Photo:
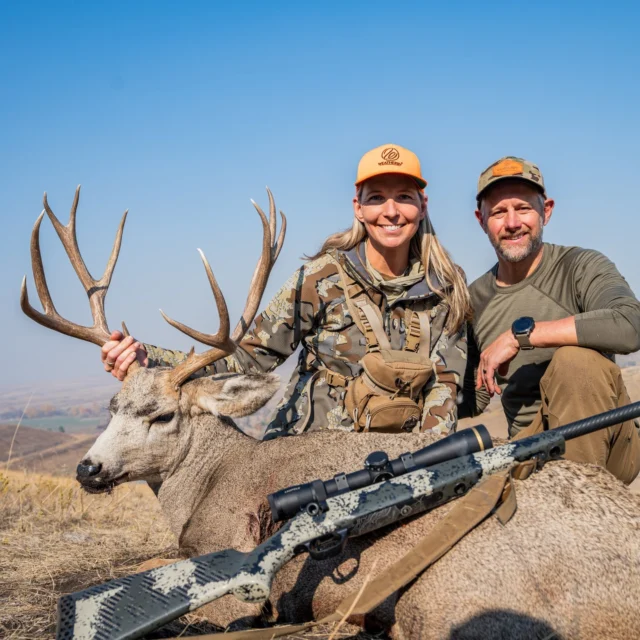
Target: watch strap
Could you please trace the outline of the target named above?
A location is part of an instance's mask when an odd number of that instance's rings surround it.
[[[529,334],[528,333],[524,334],[516,334],[515,337],[519,344],[521,350],[530,350],[534,348],[534,347],[531,343]]]

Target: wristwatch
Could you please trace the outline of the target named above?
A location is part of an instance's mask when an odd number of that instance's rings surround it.
[[[526,317],[521,317],[515,320],[512,325],[512,332],[522,350],[530,350],[534,348],[530,341],[530,336],[535,327],[535,322],[532,317],[524,316]]]

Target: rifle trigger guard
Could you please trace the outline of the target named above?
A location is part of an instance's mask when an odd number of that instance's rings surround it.
[[[304,545],[307,549],[311,558],[317,561],[326,559],[338,555],[343,551],[347,541],[348,529],[341,529],[327,537],[314,540]]]

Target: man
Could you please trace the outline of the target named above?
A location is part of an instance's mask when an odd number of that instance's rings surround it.
[[[472,284],[470,290],[474,316],[469,329],[469,357],[464,386],[464,402],[459,408],[460,417],[481,414],[494,394],[500,394],[511,437],[522,437],[630,403],[614,354],[629,353],[640,349],[640,304],[612,262],[596,251],[543,243],[543,229],[551,219],[555,202],[546,195],[543,178],[537,166],[521,158],[505,157],[493,164],[481,174],[478,182],[476,218],[496,251],[498,263]],[[634,422],[630,421],[566,443],[568,459],[602,465],[625,483],[630,483],[640,472],[640,435]]]

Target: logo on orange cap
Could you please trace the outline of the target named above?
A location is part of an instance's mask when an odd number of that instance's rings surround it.
[[[383,162],[377,163],[381,166],[387,164],[395,164],[401,166],[403,162],[395,162],[399,159],[400,155],[399,151],[393,147],[388,147],[383,150],[381,154],[381,158],[385,161]]]
[[[422,176],[419,159],[414,153],[400,146],[387,144],[376,148],[364,154],[359,163],[357,173],[356,186],[375,176],[390,173],[407,175],[413,178],[422,190],[428,185]]]

